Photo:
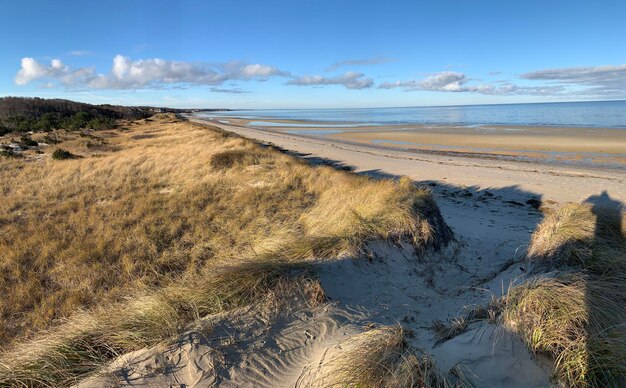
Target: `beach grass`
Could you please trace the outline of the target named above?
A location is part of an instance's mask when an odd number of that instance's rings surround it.
[[[452,383],[437,368],[434,362],[428,355],[410,346],[405,337],[405,333],[400,326],[384,326],[352,336],[328,352],[318,367],[307,375],[306,381],[302,381],[304,386],[335,387],[353,387],[416,388],[427,387],[440,388],[465,385]]]
[[[555,376],[561,381],[571,386],[612,387],[623,386],[626,382],[626,310],[624,304],[626,300],[626,235],[623,230],[624,215],[621,209],[604,206],[600,204],[566,204],[547,216],[534,233],[529,250],[529,258],[538,272],[527,281],[511,289],[505,299],[503,318],[505,325],[517,332],[534,352],[548,355],[555,361]]]
[[[119,130],[95,131],[84,137],[68,131],[46,135],[60,140],[59,145],[77,158],[53,160],[52,150],[45,149],[44,157],[0,158],[0,264],[1,320],[0,327],[0,385],[56,386],[74,383],[116,356],[173,337],[198,318],[249,304],[271,291],[280,282],[309,277],[311,261],[358,254],[368,241],[394,239],[412,242],[417,251],[445,244],[452,237],[428,190],[416,188],[408,179],[379,181],[326,167],[315,167],[270,148],[224,132],[177,119],[172,115],[157,115],[150,120],[124,123]],[[87,147],[95,141],[108,144],[107,148]],[[27,355],[19,350],[29,347]]]

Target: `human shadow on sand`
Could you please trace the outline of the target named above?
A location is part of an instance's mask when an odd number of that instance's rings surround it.
[[[592,251],[591,263],[582,272],[586,279],[585,296],[587,315],[587,337],[585,341],[588,356],[586,368],[589,380],[600,386],[611,387],[626,386],[626,369],[624,365],[626,358],[625,338],[626,312],[625,300],[626,296],[626,237],[623,230],[625,205],[621,202],[611,197],[606,190],[599,195],[591,196],[585,202],[591,205],[591,211],[595,217],[595,232],[591,243]]]

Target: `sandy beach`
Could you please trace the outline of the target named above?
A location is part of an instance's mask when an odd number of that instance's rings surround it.
[[[325,128],[318,127],[319,135],[286,132],[305,130],[300,127],[284,127],[268,129],[251,128],[245,125],[251,120],[230,119],[228,124],[215,120],[191,119],[199,122],[208,122],[223,129],[312,157],[323,158],[349,166],[357,172],[382,176],[408,176],[417,182],[430,183],[442,183],[463,187],[473,187],[479,189],[497,188],[510,192],[513,197],[534,197],[557,203],[582,201],[603,191],[622,201],[626,201],[626,171],[619,167],[625,158],[618,153],[626,148],[626,133],[618,130],[576,129],[573,135],[564,141],[564,132],[571,129],[557,128],[548,134],[538,128],[523,128],[530,134],[523,136],[509,134],[515,131],[503,131],[499,135],[475,134],[472,128],[451,128],[445,133],[422,132],[410,133],[399,131],[371,131],[369,126],[356,131],[324,135]],[[611,168],[565,163],[543,163],[545,159],[537,158],[520,161],[514,157],[494,160],[499,152],[519,157],[519,153],[498,149],[487,152],[471,151],[472,147],[466,147],[469,152],[449,152],[450,148],[443,149],[432,146],[424,150],[412,149],[407,145],[403,146],[372,143],[372,139],[378,136],[394,139],[409,139],[418,136],[440,144],[444,138],[447,146],[462,146],[464,141],[485,148],[502,146],[507,139],[506,147],[520,151],[529,148],[528,144],[536,144],[544,150],[566,150],[579,157],[586,152],[603,151],[612,162],[620,164]],[[445,152],[431,152],[439,149]],[[306,131],[316,131],[307,127]]]
[[[506,125],[485,125],[467,126],[445,125],[373,125],[350,123],[337,123],[275,119],[252,120],[233,117],[215,120],[221,124],[241,125],[273,132],[292,134],[318,138],[329,138],[344,142],[363,144],[393,149],[406,150],[425,153],[434,153],[514,161],[519,161],[602,168],[626,169],[626,130],[611,128],[553,127]]]

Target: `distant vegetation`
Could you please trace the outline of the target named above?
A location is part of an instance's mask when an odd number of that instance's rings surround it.
[[[85,128],[96,129],[109,129],[115,126],[115,119],[138,119],[147,117],[152,114],[148,109],[142,108],[107,105],[94,105],[57,99],[49,100],[37,98],[0,97],[0,135],[12,132],[46,132],[60,128],[74,130]]]
[[[129,107],[104,104],[100,105],[95,105],[59,99],[26,98],[18,97],[5,97],[0,99],[0,136],[13,132],[48,132],[55,129],[66,129],[71,130],[84,129],[112,129],[115,125],[115,119],[134,120],[146,118],[157,112],[183,113],[190,110],[166,108],[157,108],[144,106],[136,107]]]

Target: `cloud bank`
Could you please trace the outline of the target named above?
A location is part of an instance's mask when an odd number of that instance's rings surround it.
[[[408,80],[382,83],[378,87],[384,89],[400,88],[406,91],[431,91],[476,93],[487,95],[512,95],[565,96],[569,97],[582,95],[603,98],[622,97],[626,96],[626,65],[561,68],[540,70],[521,74],[520,78],[529,81],[541,81],[545,85],[537,86],[520,86],[510,81],[496,82],[496,84],[472,84],[472,80],[463,73],[448,71],[437,73],[420,80]]]
[[[561,86],[520,86],[507,82],[501,83],[497,85],[489,84],[469,85],[470,79],[464,73],[448,71],[444,71],[432,75],[421,80],[410,80],[391,82],[386,82],[379,85],[379,88],[384,89],[400,88],[406,91],[425,91],[458,92],[475,93],[487,95],[551,95],[563,92],[565,88]]]
[[[74,69],[64,64],[58,59],[53,59],[49,65],[45,65],[32,58],[23,58],[15,79],[16,85],[25,85],[36,80],[53,79],[68,88],[112,89],[121,89],[160,88],[166,85],[208,85],[217,86],[227,81],[238,80],[250,80],[263,81],[275,76],[288,76],[288,73],[272,66],[260,64],[248,64],[240,62],[233,62],[212,66],[206,64],[164,60],[159,58],[135,60],[122,55],[116,55],[113,59],[111,70],[106,74],[97,74],[94,68],[87,67]]]
[[[286,84],[290,85],[305,86],[336,85],[341,85],[348,89],[363,89],[370,88],[373,84],[373,79],[365,77],[364,73],[351,72],[347,72],[341,75],[333,77],[327,77],[318,75],[295,77],[288,81]]]
[[[130,90],[145,89],[182,88],[208,85],[211,92],[241,94],[250,92],[239,88],[222,88],[223,84],[230,81],[265,81],[274,77],[282,77],[288,80],[284,84],[299,86],[341,86],[355,91],[374,87],[374,80],[363,73],[350,71],[335,76],[315,75],[295,75],[271,65],[233,61],[227,63],[213,64],[168,60],[157,58],[134,60],[124,55],[115,55],[108,73],[99,73],[92,67],[74,68],[55,58],[47,64],[30,57],[22,58],[20,67],[14,78],[16,85],[26,85],[37,81],[40,88],[52,88],[61,86],[71,90],[98,89]],[[490,83],[481,83],[462,72],[454,71],[444,71],[432,74],[420,79],[399,80],[394,82],[383,82],[377,85],[379,89],[400,89],[406,91],[428,91],[493,95],[525,95],[567,97],[586,96],[601,98],[626,97],[626,65],[616,65],[547,69],[523,73],[518,77],[522,84],[508,80],[494,81]],[[376,57],[367,59],[353,59],[336,62],[329,69],[352,65],[376,64],[392,61],[388,58]],[[71,55],[83,55],[88,52],[77,52]],[[500,74],[493,71],[490,75]]]
[[[579,92],[584,94],[612,96],[613,95],[626,95],[626,64],[614,66],[579,67],[548,69],[525,73],[521,75],[523,79],[545,81],[555,84],[583,88]]]

